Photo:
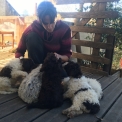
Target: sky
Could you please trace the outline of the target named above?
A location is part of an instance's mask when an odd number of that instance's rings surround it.
[[[7,0],[19,14],[22,14],[25,10],[28,11],[28,14],[34,14],[35,10],[35,3],[39,4],[42,0]]]
[[[35,3],[37,3],[37,5],[44,0],[7,0],[13,7],[20,15],[24,12],[27,11],[29,15],[33,15],[35,11]],[[67,5],[69,6],[65,6],[62,10],[62,7],[60,6],[57,7],[56,5],[57,11],[62,11],[63,13],[63,10],[67,12],[69,11],[73,12],[78,11],[75,9],[79,7],[79,5],[75,5],[71,6],[73,5]]]
[[[35,3],[37,3],[37,5],[44,0],[7,0],[20,15],[21,15],[25,12],[29,13],[27,14],[29,15],[33,15],[35,11]],[[75,5],[73,5],[63,6],[63,9],[61,5],[56,6],[57,10],[57,11],[62,12],[77,12],[77,10],[79,7],[79,5],[77,4]],[[121,1],[122,3],[122,0],[120,0]],[[86,5],[88,5],[87,3]]]

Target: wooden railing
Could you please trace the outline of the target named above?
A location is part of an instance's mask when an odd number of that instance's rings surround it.
[[[75,23],[73,24],[75,25],[71,26],[70,27],[72,31],[72,37],[76,37],[74,38],[72,38],[72,44],[75,45],[76,45],[76,52],[73,52],[72,56],[73,58],[77,58],[79,63],[81,60],[86,60],[91,62],[91,64],[89,67],[81,66],[81,69],[88,72],[94,73],[98,73],[104,75],[109,75],[111,71],[112,62],[114,47],[115,38],[114,36],[115,30],[116,29],[112,28],[103,27],[104,23],[104,19],[109,18],[116,18],[119,16],[117,11],[106,11],[106,8],[107,2],[112,2],[117,1],[119,0],[55,0],[57,5],[66,4],[81,4],[82,7],[84,3],[94,3],[94,5],[89,12],[62,12],[58,13],[61,14],[62,18],[75,18],[78,20],[82,18],[82,20]],[[79,32],[81,32],[94,33],[95,35],[93,41],[90,41],[80,40]],[[93,48],[92,54],[90,55],[82,54],[81,50],[81,46],[85,46],[88,47]],[[96,19],[96,25],[95,27],[91,27],[85,26],[91,19],[92,18]],[[106,34],[108,35],[106,39],[107,41],[106,43],[102,42],[100,42],[102,35],[102,34]],[[102,57],[99,55],[100,49],[105,49],[105,55],[106,56]],[[101,69],[97,68],[99,63],[103,64],[103,68]]]
[[[4,38],[4,35],[7,34],[11,34],[12,40],[12,46],[14,49],[14,32],[13,31],[9,32],[11,31],[6,32],[8,31],[0,31],[0,34],[2,38],[2,41],[0,45],[2,48],[8,45],[5,45],[4,40],[5,42]]]

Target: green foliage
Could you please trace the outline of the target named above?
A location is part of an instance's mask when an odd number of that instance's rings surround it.
[[[111,11],[115,10],[113,11],[118,11],[119,15],[119,17],[115,19],[105,19],[104,24],[105,27],[109,27],[114,28],[116,32],[115,31],[115,35],[116,39],[114,52],[113,56],[112,69],[116,69],[116,70],[120,68],[119,64],[120,60],[122,57],[122,8],[121,3],[120,3],[116,5],[116,3],[109,3],[107,6],[107,10]]]
[[[121,3],[117,4],[118,3],[115,3],[111,2],[113,3],[108,3],[106,9],[106,11],[117,11],[119,13],[119,17],[115,19],[104,19],[104,24],[103,26],[105,27],[114,28],[116,32],[115,33],[116,40],[115,45],[115,47],[119,47],[117,48],[122,49],[122,8]],[[85,25],[88,26],[93,26],[91,27],[96,26],[96,19],[93,19],[93,18]],[[101,40],[101,42],[106,42],[107,33],[106,35],[104,34],[103,33]],[[91,6],[87,6],[83,8],[85,12],[86,11],[88,10],[88,9],[93,7],[93,5],[89,5]],[[86,38],[88,38],[87,36]]]
[[[113,58],[112,68],[117,70],[118,69],[120,68],[120,63],[119,65],[120,61],[121,57],[122,59],[122,50],[117,47],[116,49],[115,47]]]
[[[119,17],[115,19],[104,19],[104,25],[103,25],[104,27],[113,28],[115,29],[115,35],[116,39],[115,44],[115,48],[114,52],[112,65],[112,69],[119,69],[119,62],[121,57],[122,59],[122,3],[111,2],[110,4],[110,2],[107,4],[106,11],[117,11],[119,15]],[[91,20],[85,25],[88,26],[92,26],[90,27],[96,26],[96,22],[97,18],[96,19],[91,18]],[[90,10],[93,6],[95,4],[91,4],[90,6],[83,7],[83,10],[79,10],[77,11],[82,11],[86,12]],[[107,34],[102,34],[101,40],[99,41],[106,43],[107,39],[108,34],[107,36]],[[105,55],[105,50],[100,49],[99,55],[102,57],[106,56]],[[92,37],[88,36],[87,35],[86,39],[93,40],[94,38],[94,33]],[[91,62],[89,61],[84,61],[83,59],[84,64],[90,65]],[[98,64],[98,67],[101,68],[103,67],[103,64]]]
[[[115,44],[115,48],[116,47],[120,49],[122,49],[122,7],[120,6],[118,6],[122,4],[120,2],[119,4],[117,7],[116,3],[109,3],[107,6],[107,10],[109,11],[113,11],[113,10],[118,12],[119,13],[119,17],[115,19],[105,19],[104,22],[104,26],[107,27],[114,28],[116,32],[115,33],[116,40]]]

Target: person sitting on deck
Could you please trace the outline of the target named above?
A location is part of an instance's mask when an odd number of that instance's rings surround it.
[[[58,59],[61,58],[63,62],[67,62],[70,57],[72,53],[71,50],[71,31],[68,25],[67,25],[63,22],[60,20],[56,20],[57,13],[56,9],[52,3],[48,1],[44,1],[40,3],[37,9],[37,12],[38,20],[36,20],[28,27],[27,27],[22,36],[16,51],[15,56],[17,58],[21,57],[19,56],[24,56],[24,55],[27,49],[28,53],[28,57],[30,58],[37,64],[43,63],[44,60],[48,52],[53,52]]]

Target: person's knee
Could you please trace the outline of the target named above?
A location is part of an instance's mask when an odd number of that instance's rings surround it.
[[[38,37],[39,35],[35,32],[31,32],[27,34],[27,37],[30,38]]]
[[[34,32],[30,32],[27,36],[27,40],[26,41],[27,45],[34,45],[32,46],[37,45],[35,46],[39,45],[43,45],[43,41],[40,36],[36,33]]]

